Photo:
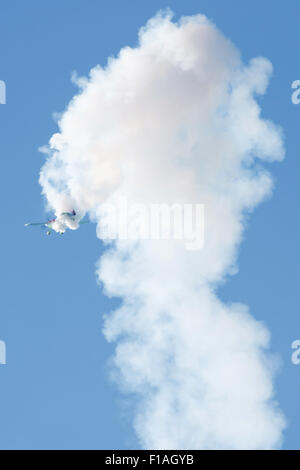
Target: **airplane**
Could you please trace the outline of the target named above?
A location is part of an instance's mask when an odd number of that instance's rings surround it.
[[[53,224],[59,219],[56,217],[52,219],[45,222],[33,223],[26,223],[25,226],[41,226],[42,229],[47,228],[48,228],[46,234],[49,235],[54,231],[53,226]],[[59,217],[64,216],[66,216],[70,218],[70,220],[75,221],[75,218],[76,214],[75,210],[72,210],[72,212],[62,212]],[[80,226],[82,224],[88,223],[88,221],[79,221]],[[59,232],[61,235],[64,234],[65,230]]]

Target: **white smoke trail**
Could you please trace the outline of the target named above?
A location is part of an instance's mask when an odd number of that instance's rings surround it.
[[[186,17],[175,23],[168,12],[152,18],[139,33],[139,45],[134,48],[126,47],[103,68],[99,66],[91,70],[89,78],[79,80],[80,92],[72,101],[59,122],[60,131],[50,139],[51,152],[41,172],[40,181],[49,204],[58,213],[75,208],[82,214],[88,213],[97,224],[97,233],[100,238],[104,203],[116,204],[123,196],[131,203],[205,203],[205,247],[198,251],[187,251],[182,241],[118,240],[110,244],[100,260],[97,273],[107,295],[123,297],[122,307],[106,317],[104,333],[109,341],[117,341],[114,361],[123,388],[138,399],[133,425],[141,444],[144,448],[261,449],[278,447],[281,442],[284,419],[273,398],[273,363],[268,353],[269,334],[265,327],[250,316],[246,306],[238,304],[224,305],[216,295],[217,284],[227,275],[234,272],[238,247],[241,240],[246,215],[272,191],[272,178],[258,161],[282,160],[284,154],[280,131],[270,122],[262,119],[254,96],[265,92],[272,69],[271,63],[262,58],[255,58],[247,67],[243,64],[235,47],[202,15]]]

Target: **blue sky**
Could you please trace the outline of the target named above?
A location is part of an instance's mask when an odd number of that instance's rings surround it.
[[[265,322],[272,334],[272,350],[280,355],[282,364],[276,382],[277,398],[288,420],[284,448],[300,448],[299,435],[300,412],[298,398],[300,368],[291,363],[291,342],[300,338],[299,301],[298,297],[300,224],[297,205],[300,193],[299,178],[298,128],[300,121],[300,107],[291,104],[291,82],[300,78],[298,57],[300,4],[295,0],[286,3],[272,0],[240,2],[236,0],[182,1],[109,1],[94,0],[30,1],[2,0],[0,4],[0,78],[7,84],[7,105],[0,105],[1,203],[2,222],[1,241],[1,287],[0,338],[7,344],[7,365],[0,367],[0,449],[33,448],[136,448],[138,444],[131,428],[130,407],[118,390],[109,380],[109,359],[114,348],[102,337],[102,315],[112,309],[115,302],[103,296],[95,278],[95,264],[104,248],[96,238],[94,225],[84,225],[80,231],[66,233],[64,237],[46,237],[42,231],[24,229],[23,224],[30,220],[44,220],[45,212],[38,182],[38,174],[45,157],[38,152],[38,147],[45,144],[56,129],[53,113],[62,111],[76,90],[70,79],[72,70],[83,76],[98,63],[105,64],[107,57],[118,52],[122,46],[136,44],[138,29],[158,10],[169,6],[176,16],[205,13],[241,51],[245,61],[262,54],[273,62],[274,72],[267,94],[261,100],[264,116],[281,125],[285,133],[286,158],[284,162],[270,165],[277,184],[273,197],[254,211],[240,253],[239,272],[220,289],[222,299],[247,303],[254,317]]]

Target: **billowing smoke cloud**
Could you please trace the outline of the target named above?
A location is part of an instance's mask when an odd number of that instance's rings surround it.
[[[205,16],[184,17],[176,24],[168,12],[154,17],[140,30],[138,47],[126,47],[103,68],[98,66],[91,70],[89,78],[78,80],[80,90],[61,117],[59,124],[60,131],[51,138],[49,156],[41,171],[40,181],[49,205],[58,213],[75,208],[82,215],[86,213],[97,223],[97,235],[101,238],[105,204],[116,204],[123,197],[130,203],[200,203],[205,205],[205,243],[202,250],[188,251],[182,240],[117,240],[108,244],[96,271],[107,295],[122,297],[122,306],[106,316],[104,332],[107,340],[116,342],[114,362],[123,391],[132,394],[136,403],[134,427],[141,445],[146,448],[257,449],[280,447],[284,419],[274,399],[273,381],[274,363],[268,352],[270,338],[267,329],[250,315],[246,306],[239,304],[224,305],[217,296],[216,289],[225,276],[235,272],[237,252],[249,212],[272,192],[272,179],[260,162],[282,160],[284,152],[279,129],[269,121],[263,120],[255,97],[265,93],[272,67],[267,59],[257,58],[244,65],[237,50]]]

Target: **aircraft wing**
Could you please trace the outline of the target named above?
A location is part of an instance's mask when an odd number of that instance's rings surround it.
[[[46,222],[43,222],[39,223],[26,223],[25,226],[39,226],[46,225]]]

